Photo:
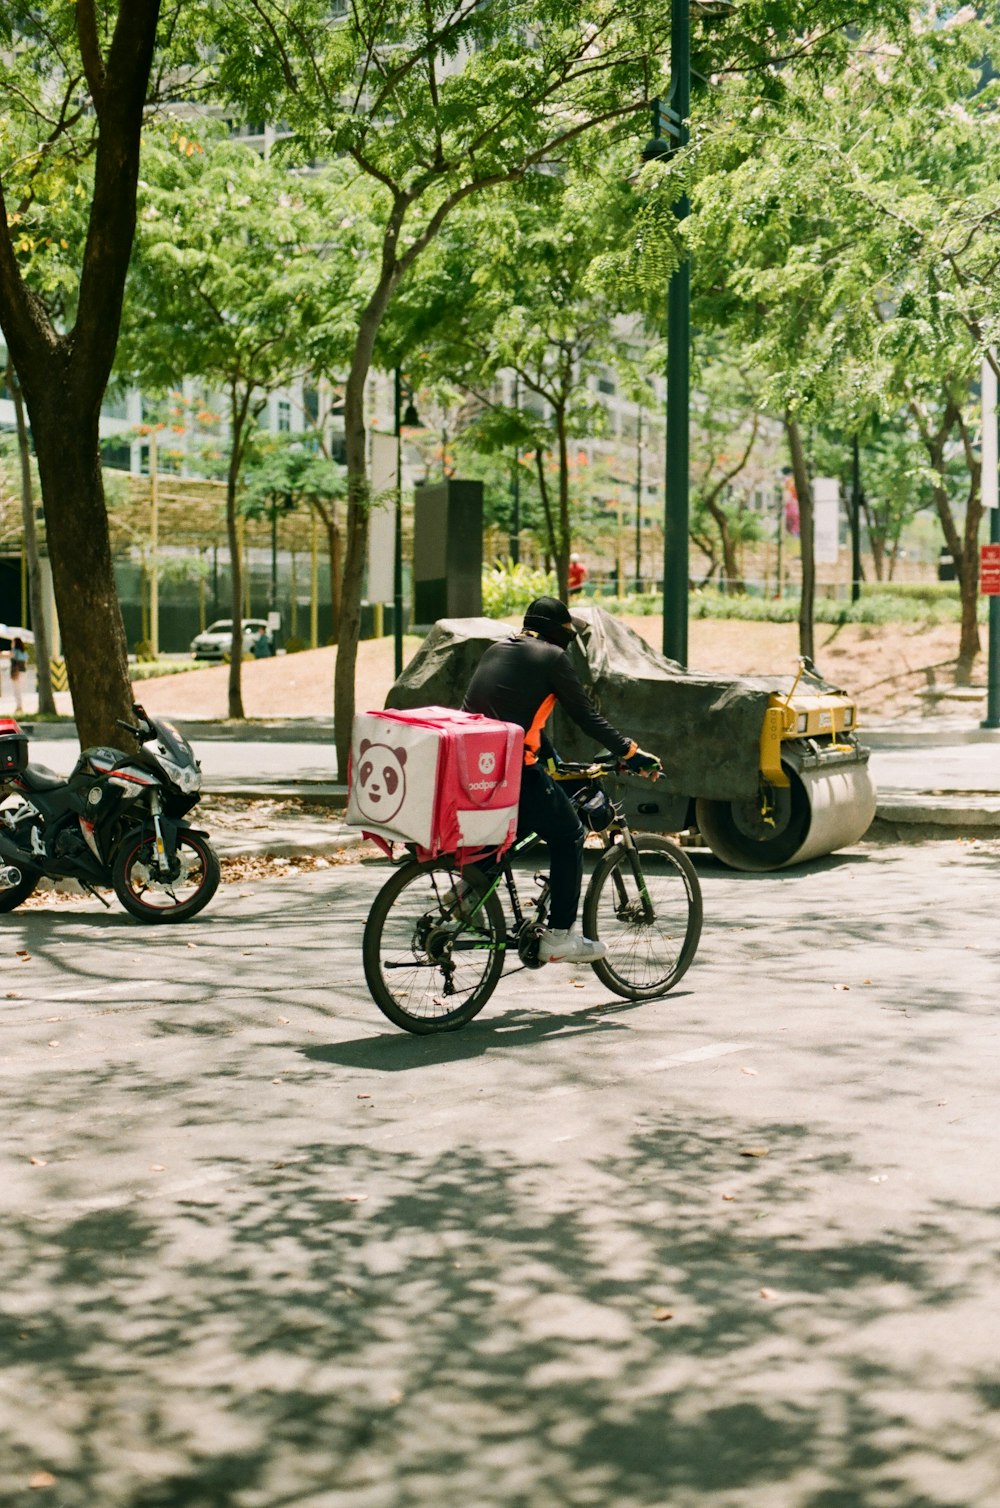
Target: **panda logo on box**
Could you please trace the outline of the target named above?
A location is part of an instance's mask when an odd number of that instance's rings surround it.
[[[399,811],[405,798],[406,790],[405,770],[406,752],[404,748],[394,748],[365,739],[360,744],[356,798],[359,809],[373,821],[386,825]]]

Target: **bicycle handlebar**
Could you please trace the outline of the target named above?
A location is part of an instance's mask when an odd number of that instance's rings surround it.
[[[639,771],[629,769],[627,762],[616,755],[609,753],[586,763],[569,762],[561,760],[556,761],[553,773],[555,779],[597,779],[612,773],[620,773],[636,775],[640,778],[655,780],[662,776],[662,769]]]

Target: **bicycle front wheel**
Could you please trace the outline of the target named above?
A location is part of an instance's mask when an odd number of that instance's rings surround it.
[[[702,901],[699,880],[691,862],[675,843],[655,835],[633,834],[634,851],[619,843],[608,850],[595,869],[586,893],[583,916],[585,934],[606,943],[608,955],[592,964],[595,973],[610,990],[628,999],[656,998],[665,994],[684,976],[696,953],[702,927]]]
[[[376,897],[366,924],[363,942],[363,958],[366,981],[378,1007],[394,1025],[418,1035],[458,1029],[468,1023],[486,1004],[502,973],[505,958],[506,928],[502,907],[495,893],[486,894],[488,887],[481,874],[468,866],[463,870],[447,859],[405,864],[394,873]]]

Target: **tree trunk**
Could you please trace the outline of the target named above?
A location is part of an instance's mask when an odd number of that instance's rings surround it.
[[[245,714],[242,700],[243,610],[243,560],[238,522],[237,489],[248,432],[247,427],[252,395],[250,386],[241,393],[235,382],[230,391],[230,455],[227,473],[226,508],[227,535],[231,565],[231,604],[232,632],[228,686],[228,718],[243,721]]]
[[[132,697],[124,631],[115,587],[99,453],[99,411],[116,349],[126,275],[134,237],[141,129],[160,8],[159,0],[131,0],[107,8],[97,26],[93,4],[74,6],[79,54],[98,125],[89,220],[72,331],[60,333],[39,295],[25,284],[13,245],[7,203],[0,182],[0,319],[31,422],[45,507],[48,544],[70,688],[81,744],[120,741],[116,720],[130,718]],[[68,74],[78,66],[67,60]]]
[[[979,578],[979,534],[982,515],[981,488],[981,464],[977,459],[970,467],[970,483],[966,506],[963,540],[962,567],[959,578],[961,589],[961,620],[959,653],[956,671],[956,683],[967,684],[971,678],[974,664],[981,648],[978,620]]]
[[[128,669],[127,646],[114,579],[98,444],[98,406],[76,403],[67,388],[50,382],[25,391],[45,503],[47,535],[56,600],[66,637],[63,650],[81,747],[122,743],[117,719],[131,720],[132,695]]]
[[[231,566],[231,592],[230,603],[232,623],[228,685],[228,715],[230,719],[243,720],[245,715],[242,699],[242,662],[243,642],[242,625],[243,565],[236,504],[236,477],[231,468],[227,479],[226,502],[226,524]]]
[[[12,364],[8,360],[6,382],[14,401],[21,474],[23,541],[27,565],[31,625],[34,635],[38,713],[44,716],[54,716],[56,712],[50,672],[50,649],[43,597],[40,561],[38,551],[28,433],[22,396]]]
[[[331,608],[332,625],[331,630],[331,641],[335,644],[339,644],[342,596],[343,560],[343,545],[342,532],[337,518],[336,502],[332,500],[329,515],[326,521],[330,570]]]
[[[806,461],[800,426],[790,413],[786,412],[785,423],[798,499],[800,520],[801,588],[799,619],[799,654],[814,660],[814,610],[815,588],[814,533],[814,511],[812,491]]]
[[[978,533],[981,515],[977,487],[974,496],[970,493],[963,536],[956,526],[948,493],[942,482],[934,484],[934,502],[947,547],[952,556],[960,591],[961,619],[956,678],[957,683],[967,682],[981,646],[977,619],[979,572]],[[939,477],[943,475],[945,441],[929,451],[932,468]]]
[[[722,555],[721,576],[725,590],[740,593],[745,592],[745,586],[738,560],[736,546],[725,511],[714,496],[707,496],[705,500],[705,507],[715,522],[718,532]],[[709,557],[714,561],[715,557],[713,551]]]
[[[554,517],[553,516],[549,488],[544,469],[544,453],[539,447],[534,453],[540,494],[546,525],[547,544],[544,550],[544,569],[547,574],[551,572],[554,561],[558,578],[558,567],[559,551]]]

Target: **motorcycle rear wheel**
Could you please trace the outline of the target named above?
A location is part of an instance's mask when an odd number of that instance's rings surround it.
[[[35,890],[39,882],[40,876],[36,874],[31,876],[25,875],[18,885],[0,891],[0,913],[8,912],[14,909],[30,896]]]
[[[112,883],[119,901],[130,914],[145,922],[180,922],[190,919],[203,909],[214,896],[220,881],[220,864],[217,854],[205,840],[188,831],[178,834],[177,850],[180,872],[174,880],[166,881],[159,879],[156,872],[154,839],[147,833],[133,832],[119,847],[112,869]]]

